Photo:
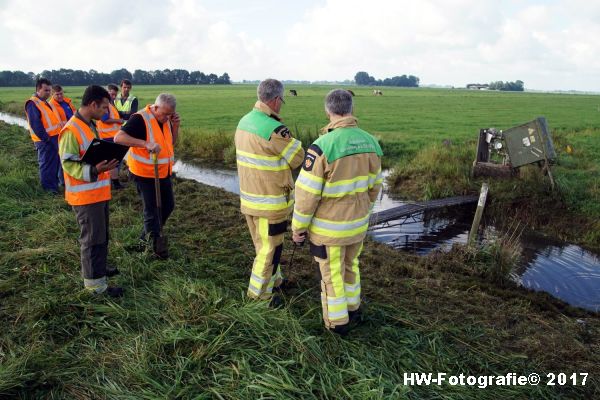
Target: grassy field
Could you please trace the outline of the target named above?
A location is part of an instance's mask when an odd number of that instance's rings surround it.
[[[482,180],[470,178],[471,164],[475,157],[476,141],[479,129],[485,127],[508,128],[544,115],[551,129],[559,162],[554,168],[558,191],[551,192],[548,187],[548,180],[537,171],[525,167],[521,178],[505,182],[488,179],[491,185],[490,211],[498,222],[512,225],[517,220],[542,232],[593,248],[600,249],[600,96],[436,89],[383,88],[384,96],[372,96],[370,88],[352,87],[355,94],[355,112],[362,127],[380,138],[385,153],[384,166],[395,168],[390,178],[391,189],[404,198],[425,199],[478,192]],[[135,86],[133,92],[140,100],[141,105],[151,103],[158,93],[166,91],[176,94],[183,123],[177,152],[180,157],[205,162],[234,165],[233,133],[241,115],[250,110],[256,98],[254,85],[233,85],[229,86]],[[287,96],[282,113],[284,120],[306,145],[317,137],[319,128],[326,124],[322,101],[332,86],[288,86],[298,90],[298,97]],[[22,102],[33,89],[27,88],[0,88],[0,109],[17,114],[22,113]],[[84,87],[67,87],[64,92],[78,103]],[[570,155],[565,152],[567,144],[574,150]]]
[[[503,267],[503,258],[493,244],[475,253],[458,248],[448,254],[436,253],[424,258],[402,253],[369,241],[362,257],[362,282],[366,299],[366,321],[345,339],[323,331],[320,311],[317,270],[304,248],[296,252],[293,267],[283,267],[295,286],[285,294],[285,308],[274,310],[244,297],[254,251],[235,195],[193,182],[177,180],[175,186],[176,208],[165,230],[171,241],[172,258],[162,263],[146,254],[127,252],[126,247],[135,242],[141,228],[141,206],[133,186],[115,194],[111,204],[110,260],[122,270],[115,282],[126,289],[126,297],[117,301],[92,297],[82,291],[79,270],[78,229],[73,213],[61,198],[47,196],[38,186],[35,152],[24,130],[0,123],[0,362],[0,398],[105,399],[211,398],[230,399],[353,399],[407,398],[416,399],[593,398],[600,396],[600,316],[570,307],[546,294],[522,290],[493,271]],[[402,379],[405,372],[445,372],[449,374],[483,375],[540,373],[546,383],[546,373],[589,373],[586,386],[491,386],[485,389],[456,386],[405,386]],[[283,258],[290,260],[289,240]]]

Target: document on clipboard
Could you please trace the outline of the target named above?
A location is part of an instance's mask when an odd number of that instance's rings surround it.
[[[103,161],[110,161],[114,159],[118,161],[122,160],[130,147],[94,138],[86,150],[81,160],[82,162],[95,165]]]

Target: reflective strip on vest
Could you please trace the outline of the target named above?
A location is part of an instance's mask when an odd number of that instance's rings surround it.
[[[258,155],[238,150],[237,149],[236,154],[237,164],[247,167],[260,170],[279,171],[285,170],[289,169],[288,163],[283,159],[278,156],[266,156]]]
[[[79,154],[65,153],[64,152],[61,159],[63,160],[80,161],[80,157]]]
[[[111,137],[113,136],[115,135],[112,135],[110,136],[105,134],[110,133],[117,132],[120,130],[120,126],[117,124],[111,124],[111,127],[106,128],[102,128],[98,127],[97,129],[98,133],[102,135]]]
[[[104,179],[94,182],[87,183],[76,185],[71,185],[66,179],[65,184],[65,190],[74,193],[78,193],[86,191],[93,190],[107,186],[110,186],[110,179]]]
[[[300,188],[306,191],[316,195],[320,196],[322,191],[324,179],[314,176],[302,169],[295,184]]]
[[[65,197],[67,202],[71,205],[75,206],[91,204],[102,201],[110,200],[111,196],[110,185],[110,176],[108,172],[103,172],[98,174],[97,181],[91,183],[93,166],[85,163],[82,166],[82,179],[77,179],[70,175],[65,170]],[[93,129],[77,117],[72,117],[63,129],[63,131],[70,131],[77,140],[79,147],[79,155],[66,153],[62,155],[62,159],[67,159],[75,161],[79,161],[92,141],[97,136]]]
[[[311,232],[324,236],[335,238],[342,238],[351,237],[366,232],[369,220],[369,215],[367,214],[366,216],[352,221],[345,221],[341,222],[321,219],[316,217],[314,217],[309,228]]]
[[[324,187],[322,193],[322,197],[343,197],[347,195],[363,192],[367,191],[369,187],[369,176],[359,176],[352,179],[338,181],[333,183],[327,182]]]
[[[299,140],[291,138],[293,139],[290,142],[284,149],[281,153],[281,155],[289,164],[292,161],[296,154],[300,151],[301,147],[301,143]]]
[[[164,178],[170,175],[174,161],[173,136],[169,122],[165,122],[162,128],[152,113],[151,106],[147,105],[142,111],[136,113],[143,118],[146,134],[147,142],[159,144],[161,151],[157,154],[158,174],[160,178]],[[154,162],[152,158],[152,153],[148,152],[145,148],[131,147],[128,154],[128,158],[129,168],[132,173],[138,176],[150,178],[154,177]]]
[[[258,210],[283,210],[293,205],[293,192],[290,194],[289,199],[284,195],[261,195],[251,194],[241,191],[240,192],[240,199],[243,206]]]
[[[115,108],[119,111],[126,113],[129,113],[131,110],[132,103],[134,99],[134,97],[128,96],[124,103],[121,102],[123,98],[119,98],[115,99]]]
[[[156,143],[150,115],[146,112],[142,112],[140,113],[146,122],[148,129],[148,135],[150,143]],[[149,158],[145,158],[137,155],[138,154],[131,154],[133,158],[140,162],[148,164],[154,164],[151,156],[149,152]],[[170,162],[174,162],[174,156],[164,158],[158,158],[157,161],[158,164],[167,164]]]
[[[141,163],[153,165],[155,163],[154,162],[150,155],[150,157],[146,158],[134,153],[130,153],[130,156],[137,161],[141,162]],[[167,164],[171,162],[174,162],[174,157],[171,157],[167,158],[158,158],[157,160],[157,164]]]
[[[32,100],[39,110],[40,110],[45,121],[45,131],[49,134],[58,129],[61,128],[62,123],[58,117],[56,118],[60,121],[55,125],[52,125],[52,121],[48,113],[48,111],[41,100],[35,96],[31,100]],[[35,135],[31,129],[29,130]]]
[[[371,188],[375,185],[384,183],[383,182],[383,177],[382,173],[381,168],[380,168],[377,174],[369,174],[369,188]]]
[[[89,146],[91,142],[87,137],[85,133],[78,124],[74,123],[69,123],[68,126],[77,129],[78,132],[81,138],[83,143],[80,144],[80,150],[84,152],[86,151]]]

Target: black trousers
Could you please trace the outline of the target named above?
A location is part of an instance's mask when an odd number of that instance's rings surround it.
[[[73,206],[80,229],[80,238],[81,270],[84,280],[95,280],[106,277],[108,251],[109,231],[109,205],[108,201],[104,201],[87,205],[77,206]]]
[[[136,186],[143,203],[143,208],[144,228],[142,232],[142,238],[146,238],[149,233],[153,237],[158,237],[160,228],[156,204],[155,183],[153,178],[145,178],[133,175]],[[162,225],[164,226],[167,220],[174,208],[174,197],[171,177],[160,179],[161,209]]]

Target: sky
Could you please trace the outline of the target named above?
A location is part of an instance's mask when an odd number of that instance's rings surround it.
[[[340,81],[353,78],[358,71],[365,71],[379,79],[405,74],[419,77],[422,85],[450,85],[463,88],[467,83],[488,83],[492,81],[524,81],[526,89],[600,91],[600,1],[568,0],[442,0],[297,0],[293,1],[257,0],[159,0],[133,1],[123,0],[42,2],[31,0],[0,0],[0,70],[18,70],[40,72],[46,69],[70,68],[106,72],[121,68],[150,70],[179,68],[219,74],[227,72],[233,81],[256,80],[270,77],[283,80]]]

